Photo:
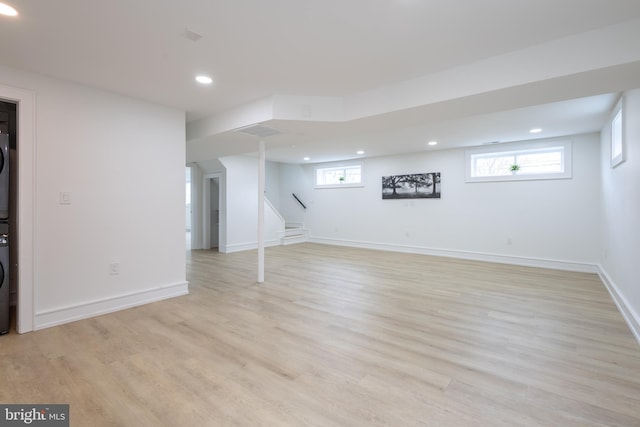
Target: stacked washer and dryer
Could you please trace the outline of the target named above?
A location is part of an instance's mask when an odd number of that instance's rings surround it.
[[[9,256],[9,195],[10,191],[9,180],[9,135],[1,132],[0,137],[0,335],[8,333],[10,326],[10,290],[9,273],[10,269]]]

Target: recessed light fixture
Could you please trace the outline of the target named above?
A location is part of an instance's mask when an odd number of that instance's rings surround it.
[[[438,144],[438,142],[434,140],[430,141],[428,143],[429,146],[434,146]]]
[[[1,15],[12,16],[17,16],[18,14],[17,10],[7,4],[3,3],[0,3],[0,13]]]
[[[542,132],[542,129],[540,128],[533,128],[528,132],[533,133],[538,133]]]
[[[310,157],[304,157],[303,160],[307,161],[311,160]]]
[[[197,75],[195,79],[198,83],[205,84],[210,84],[214,81],[213,80],[211,77],[203,75]]]
[[[366,152],[362,150],[358,150],[356,153],[359,155],[361,155],[365,153]]]

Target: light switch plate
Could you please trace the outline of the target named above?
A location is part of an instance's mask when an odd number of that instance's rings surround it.
[[[63,205],[71,205],[71,193],[69,192],[60,192],[60,204]]]

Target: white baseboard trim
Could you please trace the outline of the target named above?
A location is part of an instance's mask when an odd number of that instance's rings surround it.
[[[252,243],[236,244],[227,245],[225,249],[224,253],[229,253],[245,251],[250,250],[257,249],[257,242],[250,242]],[[265,247],[276,246],[281,244],[278,239],[271,240],[265,241]]]
[[[507,264],[561,270],[592,273],[598,273],[599,270],[596,264],[585,263],[569,261],[563,261],[530,257],[512,256],[486,253],[432,248],[404,245],[376,243],[350,240],[322,238],[318,237],[310,237],[308,241],[314,243],[343,246],[417,254],[455,258]]]
[[[640,316],[632,307],[624,295],[603,267],[600,264],[598,274],[605,285],[613,300],[626,322],[637,341],[640,345]]]
[[[38,330],[97,316],[138,306],[154,302],[188,294],[188,282],[181,282],[147,290],[103,299],[71,306],[39,312],[35,314],[34,330]]]

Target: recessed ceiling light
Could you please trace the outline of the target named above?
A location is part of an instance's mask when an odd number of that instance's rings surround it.
[[[307,161],[311,160],[310,157],[304,157],[303,160]]]
[[[430,146],[434,146],[438,144],[438,142],[436,141],[429,141],[428,144]]]
[[[17,10],[10,6],[4,3],[0,3],[0,13],[1,15],[12,16],[17,16],[18,14]]]
[[[356,153],[359,155],[361,155],[365,153],[366,152],[362,150],[358,150]]]
[[[533,128],[528,132],[533,133],[538,133],[542,132],[542,129],[540,128]]]
[[[197,75],[195,79],[198,83],[205,84],[211,84],[213,81],[214,80],[210,77],[203,75]]]

